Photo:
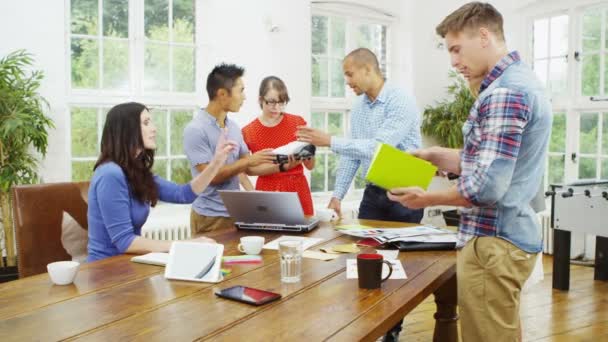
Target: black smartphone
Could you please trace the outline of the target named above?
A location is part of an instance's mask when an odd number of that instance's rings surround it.
[[[262,305],[275,300],[281,298],[280,294],[258,289],[245,286],[238,285],[215,292],[216,295],[223,298],[230,299],[253,305]]]

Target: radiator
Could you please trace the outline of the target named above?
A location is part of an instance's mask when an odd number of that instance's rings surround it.
[[[553,254],[553,230],[551,227],[551,216],[549,211],[545,211],[537,214],[540,221],[541,225],[543,240],[543,253],[548,254]]]
[[[189,226],[173,226],[175,227],[163,228],[142,229],[142,237],[157,240],[182,240],[189,239],[191,235],[190,228]]]

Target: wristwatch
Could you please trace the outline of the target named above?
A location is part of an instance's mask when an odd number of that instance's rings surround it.
[[[280,163],[279,166],[280,173],[281,172],[283,172],[287,171],[284,167],[285,164],[284,163]]]

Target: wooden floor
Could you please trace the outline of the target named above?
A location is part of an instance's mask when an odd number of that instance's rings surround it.
[[[570,342],[581,341],[590,341],[595,342],[608,341],[608,281],[593,281],[594,269],[589,267],[571,265],[570,274],[570,291],[566,292],[552,289],[552,259],[551,255],[545,255],[543,259],[544,269],[544,279],[522,294],[522,300],[521,317],[523,325],[524,341],[566,341]],[[435,305],[431,296],[406,317],[399,341],[432,341],[434,322],[432,316],[435,311]]]

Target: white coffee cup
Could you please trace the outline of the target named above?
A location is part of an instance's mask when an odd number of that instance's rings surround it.
[[[74,280],[79,268],[80,263],[73,261],[60,261],[58,262],[54,262],[47,265],[47,270],[51,279],[54,284],[59,285],[66,285],[71,284]]]
[[[315,212],[316,216],[320,221],[324,222],[328,222],[333,221],[338,219],[339,217],[335,210],[334,209],[326,208],[317,208]]]
[[[263,247],[265,241],[264,237],[258,236],[246,236],[240,238],[240,243],[238,246],[238,250],[243,253],[250,255],[255,255],[260,254]]]

